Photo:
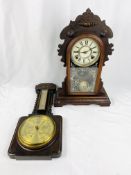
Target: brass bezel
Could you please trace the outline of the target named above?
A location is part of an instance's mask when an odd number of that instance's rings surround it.
[[[17,138],[19,144],[24,147],[30,149],[38,149],[43,147],[49,144],[53,139],[56,133],[56,124],[54,120],[49,116],[45,115],[33,115],[29,117],[23,121],[21,125],[20,125],[18,129],[17,136],[18,140]],[[21,128],[23,127],[26,122],[32,118],[36,117],[34,118],[39,117],[37,118],[42,117],[46,118],[45,117],[49,120],[48,121],[52,122],[53,126],[54,126],[52,135],[50,137],[48,140],[44,141],[43,142],[38,144],[36,143],[37,144],[32,144],[27,141],[28,140],[23,139],[20,132],[21,132]]]

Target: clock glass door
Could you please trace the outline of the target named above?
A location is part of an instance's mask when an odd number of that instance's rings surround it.
[[[72,94],[81,94],[94,93],[95,89],[96,82],[98,71],[98,67],[100,55],[100,46],[96,40],[90,37],[86,37],[81,39],[80,39],[73,43],[70,53],[70,79],[69,83],[70,85],[69,92]]]

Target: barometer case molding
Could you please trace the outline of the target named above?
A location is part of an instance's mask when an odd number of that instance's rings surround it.
[[[27,160],[33,159],[31,160],[38,159],[45,159],[43,160],[60,157],[62,149],[62,117],[58,115],[53,115],[52,112],[53,99],[55,91],[56,91],[56,87],[54,84],[48,83],[44,83],[37,85],[36,88],[35,87],[37,95],[35,106],[33,111],[32,114],[20,118],[18,122],[11,142],[8,150],[8,154],[10,158]],[[35,139],[36,135],[40,136],[36,138]],[[36,122],[37,124],[34,123]]]

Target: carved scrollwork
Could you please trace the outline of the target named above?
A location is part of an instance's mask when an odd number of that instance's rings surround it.
[[[60,36],[61,39],[64,40],[63,44],[59,44],[58,47],[58,55],[62,57],[61,60],[64,64],[65,67],[66,65],[66,52],[68,45],[72,39],[73,39],[78,36],[82,34],[92,34],[96,35],[101,38],[105,46],[105,58],[104,62],[108,60],[108,55],[111,55],[113,50],[113,44],[110,44],[108,40],[113,37],[113,35],[112,31],[109,26],[106,25],[105,20],[102,21],[99,16],[93,14],[90,9],[87,9],[83,14],[78,16],[75,20],[76,21],[70,21],[69,25],[64,28],[61,33]]]

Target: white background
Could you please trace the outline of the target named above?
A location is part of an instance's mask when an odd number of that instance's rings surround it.
[[[3,175],[34,175],[38,174],[57,175],[130,175],[131,173],[131,89],[131,59],[130,55],[131,51],[131,37],[130,33],[131,29],[131,2],[128,0],[123,1],[117,0],[111,0],[107,1],[103,0],[0,0],[0,118],[0,174]],[[15,127],[19,117],[26,115],[32,112],[33,107],[36,95],[34,89],[35,85],[42,82],[53,82],[60,86],[65,76],[65,72],[57,52],[58,44],[62,42],[59,38],[59,34],[64,27],[69,24],[69,20],[74,20],[76,16],[82,14],[88,8],[105,20],[107,24],[112,28],[115,37],[110,41],[114,43],[115,50],[104,68],[102,75],[105,87],[111,99],[112,103],[110,107],[101,107],[93,105],[89,106],[73,106],[69,105],[61,108],[54,108],[52,113],[62,115],[63,119],[63,150],[61,158],[50,161],[20,161],[12,160],[8,157],[7,152]]]

